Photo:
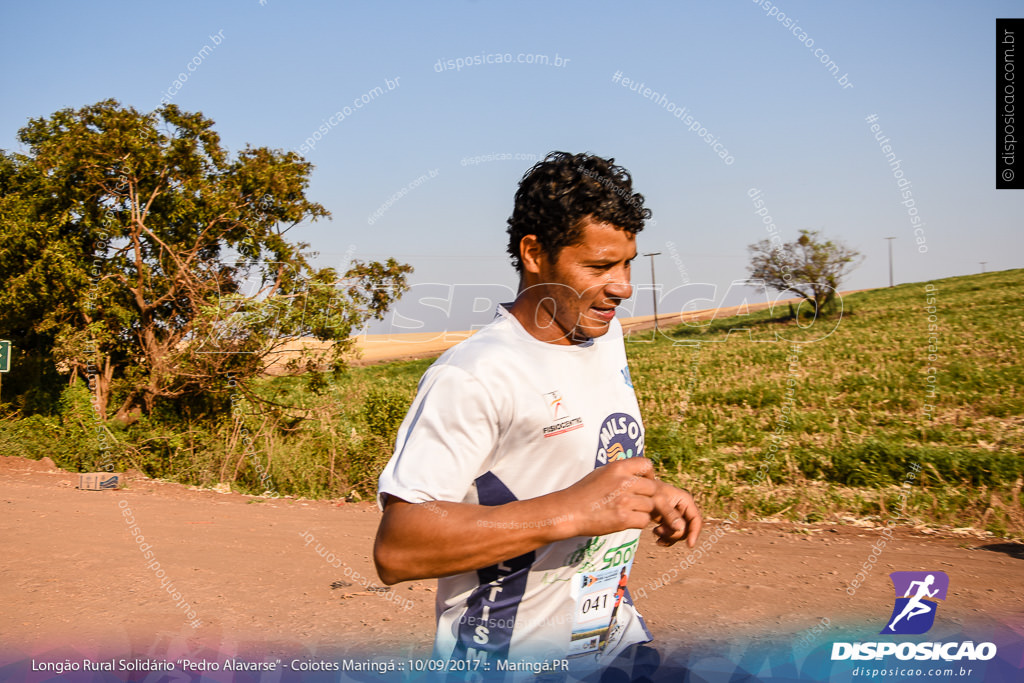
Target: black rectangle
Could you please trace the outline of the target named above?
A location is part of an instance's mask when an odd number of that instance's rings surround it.
[[[1024,45],[1024,18],[996,18],[996,189],[1024,189],[1024,132],[1018,124],[1024,117],[1019,114],[1024,111],[1024,104],[1018,110],[1015,100],[1017,59],[1016,45]]]

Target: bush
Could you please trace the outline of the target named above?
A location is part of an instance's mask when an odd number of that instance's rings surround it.
[[[389,387],[373,387],[367,392],[360,412],[369,433],[382,439],[389,443],[393,443],[399,427],[411,403],[404,395]]]
[[[0,422],[0,455],[6,456],[25,457],[36,460],[49,457],[60,466],[67,466],[59,461],[59,457],[63,452],[63,434],[59,417],[36,414],[19,420],[7,419]]]

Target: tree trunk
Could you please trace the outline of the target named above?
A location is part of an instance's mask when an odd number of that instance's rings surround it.
[[[142,405],[142,397],[138,391],[132,391],[119,408],[113,418],[124,426],[128,426],[137,422],[143,412]]]
[[[110,360],[109,355],[103,358],[102,365],[97,372],[91,375],[91,384],[89,388],[94,391],[93,405],[96,411],[101,420],[106,421],[113,374],[114,369]]]

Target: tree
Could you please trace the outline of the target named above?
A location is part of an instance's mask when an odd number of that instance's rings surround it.
[[[863,258],[859,252],[839,242],[822,240],[820,231],[801,230],[797,240],[782,244],[778,238],[772,240],[765,239],[747,247],[752,259],[748,267],[751,277],[780,292],[791,291],[799,295],[814,306],[815,315],[833,300],[842,279],[860,264]]]
[[[325,208],[304,196],[312,166],[296,153],[246,146],[233,160],[221,146],[211,120],[169,104],[148,115],[108,100],[78,110],[66,109],[28,123],[18,134],[29,153],[0,154],[0,281],[0,329],[8,330],[42,362],[88,379],[100,415],[106,417],[112,396],[117,395],[116,417],[128,424],[161,400],[183,405],[225,391],[229,376],[235,385],[264,371],[282,345],[299,336],[336,342],[325,355],[304,360],[340,367],[351,343],[349,335],[371,317],[379,318],[407,288],[405,276],[413,269],[390,258],[386,263],[355,263],[342,276],[332,269],[311,267],[308,244],[286,240],[286,233],[301,222],[329,217]]]

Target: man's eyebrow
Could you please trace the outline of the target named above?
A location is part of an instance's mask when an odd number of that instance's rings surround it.
[[[634,260],[638,257],[638,253],[623,259],[611,257],[596,257],[584,259],[582,261],[584,265],[608,265],[617,263],[621,261],[629,262]]]

